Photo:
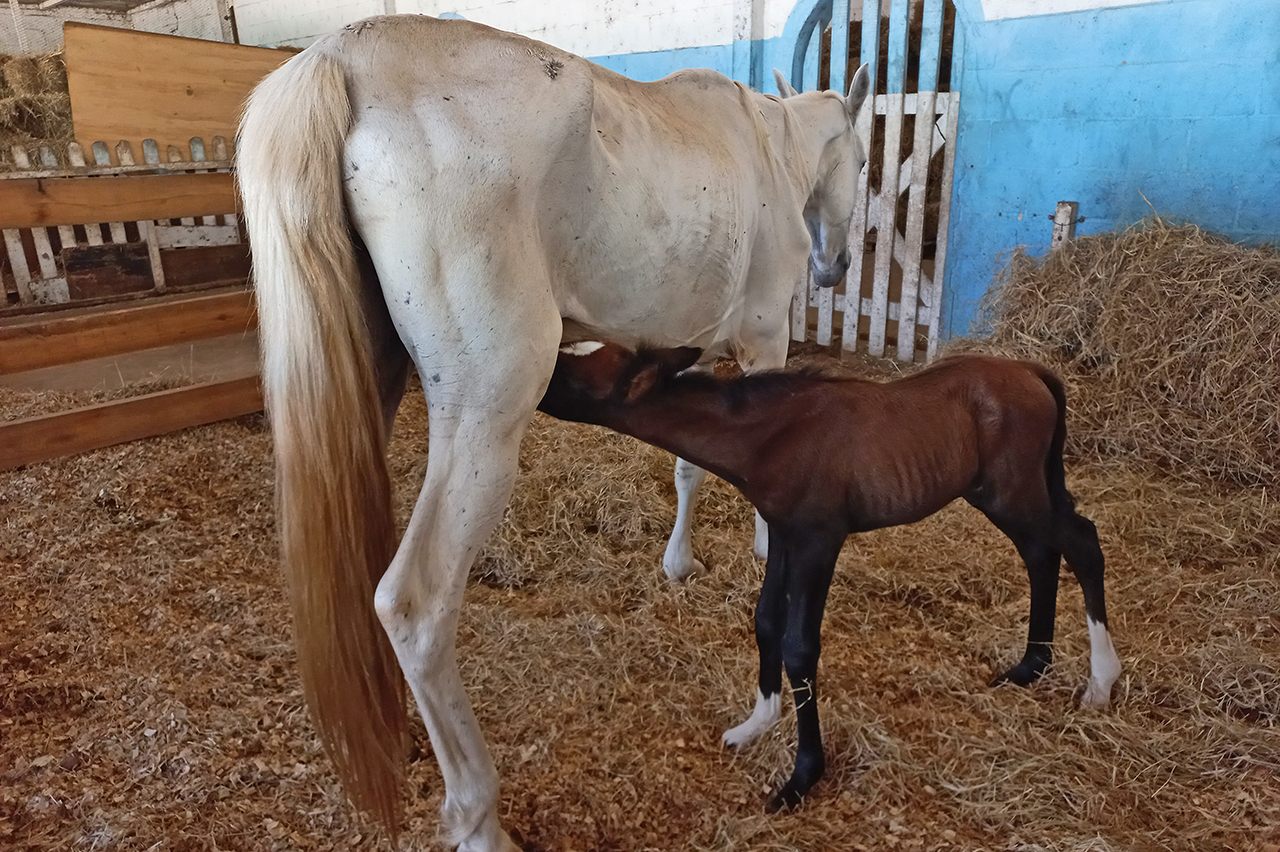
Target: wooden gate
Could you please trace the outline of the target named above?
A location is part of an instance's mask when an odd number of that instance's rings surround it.
[[[865,61],[873,72],[874,108],[861,111],[858,131],[871,153],[859,183],[859,198],[850,233],[851,268],[845,282],[832,290],[814,287],[806,271],[798,284],[792,307],[792,338],[853,352],[863,346],[871,356],[891,354],[905,362],[931,359],[937,348],[960,93],[951,89],[951,62],[955,12],[952,0],[862,0],[860,22],[849,12],[857,0],[820,0],[801,31],[790,76],[798,91],[828,86],[843,90],[852,72]]]

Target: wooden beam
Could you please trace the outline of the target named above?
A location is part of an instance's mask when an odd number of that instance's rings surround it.
[[[239,207],[233,175],[223,173],[151,175],[132,175],[119,177],[22,179],[0,181],[0,229],[25,228],[109,222],[147,220],[236,213]]]
[[[261,411],[263,407],[262,390],[257,376],[221,382],[211,382],[124,399],[70,411],[0,423],[0,471],[145,438]]]
[[[256,327],[257,319],[251,293],[245,289],[229,292],[163,301],[64,316],[31,318],[24,321],[0,324],[0,374],[8,374],[244,331]]]

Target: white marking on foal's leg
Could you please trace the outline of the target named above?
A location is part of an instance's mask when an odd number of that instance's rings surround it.
[[[1091,647],[1091,675],[1080,703],[1082,707],[1105,709],[1110,705],[1111,690],[1121,671],[1121,664],[1115,650],[1107,626],[1087,618]]]
[[[692,574],[702,572],[705,568],[693,555],[691,540],[692,514],[697,501],[698,491],[706,475],[706,471],[690,462],[677,458],[674,477],[677,494],[677,517],[663,558],[663,568],[668,578],[673,581],[683,580]]]
[[[755,535],[753,551],[756,558],[762,560],[766,560],[768,556],[768,550],[769,542],[767,522],[756,511],[755,518]]]
[[[766,697],[758,688],[756,704],[749,718],[741,724],[725,732],[722,737],[722,741],[726,746],[737,747],[748,743],[777,723],[781,716],[781,693],[775,693]]]
[[[571,356],[580,357],[588,355],[602,348],[604,344],[597,341],[583,341],[562,345],[559,349],[560,352]]]

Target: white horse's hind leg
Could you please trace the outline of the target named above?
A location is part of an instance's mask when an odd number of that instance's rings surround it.
[[[430,261],[394,247],[412,245],[411,236],[386,228],[374,235],[387,262],[378,270],[397,326],[417,364],[429,408],[428,464],[423,487],[396,555],[377,586],[374,604],[420,709],[446,786],[441,818],[448,841],[466,852],[513,852],[517,849],[500,826],[497,813],[499,778],[456,666],[456,633],[469,569],[489,534],[500,521],[516,480],[520,442],[553,370],[562,326],[547,283],[519,270],[529,264],[499,260],[496,249],[455,263],[456,276],[444,281],[421,280],[406,270],[431,269]],[[522,244],[504,255],[528,258],[538,249]]]
[[[421,711],[447,790],[441,817],[448,839],[469,852],[508,852],[515,849],[497,820],[498,775],[461,682],[456,659],[456,632],[466,578],[477,551],[500,518],[513,486],[524,416],[509,416],[496,423],[492,412],[477,408],[454,412],[433,406],[430,428],[429,459],[425,482],[397,555],[378,586],[374,603]]]
[[[677,517],[664,555],[663,564],[664,571],[670,580],[679,581],[704,570],[703,564],[694,557],[691,542],[692,515],[697,502],[698,492],[707,472],[694,464],[683,459],[677,458],[674,477],[677,496]]]

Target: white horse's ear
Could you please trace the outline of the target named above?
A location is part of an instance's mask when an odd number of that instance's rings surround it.
[[[781,97],[788,98],[796,95],[797,91],[787,80],[781,71],[775,68],[774,73],[776,84]]]
[[[853,120],[870,89],[870,76],[868,64],[864,63],[855,74],[850,82],[849,88],[846,98],[846,108],[851,120]]]

